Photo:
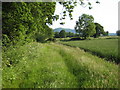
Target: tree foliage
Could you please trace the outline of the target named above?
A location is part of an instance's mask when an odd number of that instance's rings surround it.
[[[95,23],[95,26],[96,32],[93,36],[96,38],[100,36],[102,34],[104,34],[104,30],[103,26],[98,23]]]
[[[50,3],[44,2],[12,2],[4,2],[2,5],[2,12],[3,10],[2,16],[3,26],[2,24],[3,41],[3,45],[7,45],[9,43],[10,45],[10,43],[14,45],[17,42],[25,42],[32,41],[36,40],[37,36],[44,38],[43,40],[44,40],[50,36],[51,30],[47,25],[48,24],[52,24],[52,19],[53,19],[52,15],[54,14],[55,8],[55,3],[53,2],[48,2]]]
[[[59,38],[59,32],[55,32],[54,35],[55,38]]]
[[[61,30],[59,33],[60,38],[65,38],[66,37],[66,33],[65,30]]]
[[[93,16],[85,14],[82,14],[79,18],[77,22],[76,20],[76,24],[75,29],[78,34],[79,32],[79,36],[84,37],[84,39],[85,39],[90,36],[94,35],[96,32],[95,27],[94,20]]]
[[[76,35],[74,33],[70,32],[66,32],[66,37],[74,37]]]
[[[63,2],[59,2],[59,4],[61,4],[63,6],[62,17],[60,17],[61,20],[65,19],[65,18],[68,14],[71,20],[73,19],[72,14],[73,10],[74,12],[74,7],[78,6],[79,5],[83,7],[89,7],[87,8],[92,9],[92,3],[88,0],[70,0]],[[95,2],[99,4],[101,3],[97,0]],[[64,24],[63,22],[62,24]]]
[[[109,34],[108,30],[107,32],[106,30],[103,34],[104,36],[108,36]]]
[[[63,32],[64,35],[61,35],[61,33],[59,32],[55,32],[54,35],[55,38],[60,38],[60,35],[62,36],[65,37],[74,37],[76,35],[74,33],[70,32]],[[62,31],[61,30],[61,32],[62,32]]]
[[[19,42],[24,43],[37,40],[38,41],[43,41],[52,36],[52,34],[51,29],[46,25],[51,25],[53,20],[58,20],[60,18],[59,15],[54,15],[55,7],[56,3],[54,2],[19,2],[3,2],[2,5],[2,19],[3,23],[2,27],[3,37],[3,46],[15,45],[16,44]],[[91,8],[91,4],[88,0],[85,4],[85,2],[84,0],[80,0],[76,1],[72,0],[70,1],[62,2],[58,2],[64,7],[63,11],[63,15],[61,19],[65,19],[66,15],[67,17],[67,11],[68,13],[70,18],[73,19],[72,17],[72,13],[75,6],[77,6],[78,3],[83,6],[86,5],[88,5],[89,8]],[[63,24],[64,24],[64,22],[60,23]]]

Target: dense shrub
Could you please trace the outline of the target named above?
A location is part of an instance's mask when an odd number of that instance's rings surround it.
[[[53,2],[48,2],[50,3],[44,2],[12,2],[4,2],[2,5],[2,12],[3,10],[2,16],[3,26],[2,24],[3,33],[3,46],[8,46],[17,44],[19,42],[23,43],[28,42],[30,42],[36,40],[43,41],[51,36],[51,29],[46,25],[48,24],[52,24],[52,15],[54,14],[55,8],[55,3]]]

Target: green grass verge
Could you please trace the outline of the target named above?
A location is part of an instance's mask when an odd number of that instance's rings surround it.
[[[118,54],[118,39],[96,39],[92,40],[83,40],[79,41],[81,40],[77,41],[70,41],[62,42],[60,43],[65,44],[71,46],[79,47],[87,51],[91,52],[96,55],[106,59],[106,60],[111,61],[118,63],[119,63],[120,56]]]
[[[118,66],[113,63],[111,63],[97,57],[83,51],[78,48],[74,48],[58,44],[50,43],[43,44],[35,42],[34,42],[23,46],[21,46],[18,48],[11,48],[9,49],[5,52],[3,52],[3,60],[2,62],[3,66],[2,77],[2,82],[3,88],[81,88],[117,88],[118,86]]]

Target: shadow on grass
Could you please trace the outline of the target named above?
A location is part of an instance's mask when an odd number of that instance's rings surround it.
[[[63,40],[59,40],[64,42],[69,41],[76,41],[81,40],[85,40],[87,39],[75,38],[70,38],[72,39],[69,39],[65,40],[67,39]]]

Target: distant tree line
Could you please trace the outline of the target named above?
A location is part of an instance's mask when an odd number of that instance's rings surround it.
[[[65,32],[65,30],[61,30],[60,32],[55,32],[54,35],[55,38],[63,38],[70,37],[74,37],[75,35],[75,33],[69,32]]]

